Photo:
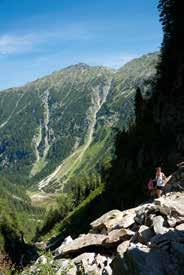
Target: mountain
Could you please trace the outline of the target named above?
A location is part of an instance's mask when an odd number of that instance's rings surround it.
[[[158,53],[154,54],[149,54],[130,62],[117,71],[104,67],[92,67],[82,63],[64,69],[30,83],[22,87],[5,90],[0,92],[0,173],[10,179],[23,184],[36,187],[33,188],[48,191],[54,191],[61,188],[74,176],[82,172],[89,173],[93,170],[97,169],[105,156],[112,154],[112,129],[117,127],[121,129],[128,127],[129,122],[133,120],[134,114],[133,102],[136,88],[140,87],[144,96],[148,97],[152,94],[151,83],[157,70],[155,68],[158,61]]]

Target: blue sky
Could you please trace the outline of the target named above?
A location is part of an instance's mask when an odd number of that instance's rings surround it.
[[[159,50],[162,37],[161,27],[159,21],[157,7],[158,1],[154,0],[51,0],[0,0],[0,89],[22,85],[37,78],[69,65],[81,62],[87,63],[91,65],[103,65],[118,68],[128,61],[145,53],[151,52]]]

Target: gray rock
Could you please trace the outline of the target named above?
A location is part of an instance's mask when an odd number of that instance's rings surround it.
[[[153,228],[155,233],[158,234],[163,234],[169,231],[168,230],[168,229],[163,226],[164,222],[164,218],[161,216],[155,216],[157,217],[153,217]]]
[[[117,210],[113,210],[105,214],[98,219],[94,221],[90,224],[92,228],[95,232],[102,232],[105,228],[106,232],[108,232],[112,231],[114,229],[124,228],[128,228],[130,226],[134,223],[135,212],[136,208],[133,208],[128,210],[122,211]]]
[[[181,224],[175,227],[175,229],[180,231],[184,231],[184,223]]]
[[[136,215],[134,219],[137,223],[141,225],[144,224],[145,224],[145,220],[148,212],[152,207],[154,207],[153,205],[149,204],[145,204],[143,205],[142,205],[136,208],[135,213],[136,211]]]
[[[122,243],[117,247],[117,251],[118,255],[122,258],[124,255],[124,254],[127,250],[129,246],[130,242],[130,240],[126,240],[128,241],[125,241]]]
[[[80,255],[73,259],[73,261],[76,265],[77,264],[81,262],[85,262],[90,265],[93,265],[95,262],[96,253],[90,252],[92,253],[84,253]]]
[[[155,200],[155,204],[159,206],[158,207],[160,211],[160,213],[167,215],[171,217],[174,216],[174,217],[178,217],[179,216],[184,217],[184,193],[173,193],[175,194],[170,194],[170,196],[162,197],[158,199]]]
[[[73,243],[73,239],[70,237],[72,236],[68,236],[68,237],[64,239],[63,243],[56,249],[54,255],[55,253],[55,256],[59,255],[59,253],[60,255],[63,247],[64,246],[71,243],[72,241]]]
[[[138,233],[138,237],[139,241],[146,244],[148,242],[149,242],[154,235],[154,232],[148,227],[144,225],[140,226]]]
[[[36,260],[35,264],[38,265],[36,264],[40,264],[44,265],[48,263],[46,256],[43,255],[41,256]]]
[[[169,217],[168,215],[167,220],[167,221],[170,227],[175,227],[176,223],[177,223],[177,219],[173,217]]]
[[[76,264],[78,272],[82,272],[85,274],[93,275],[94,274],[104,274],[111,275],[112,273],[110,266],[111,261],[112,261],[110,257],[99,254],[96,255],[95,253],[83,253],[74,259],[73,262]]]
[[[115,259],[112,263],[112,267],[113,273],[115,275],[120,275],[124,274],[129,275],[129,274],[134,275],[155,275],[174,274],[176,266],[172,263],[172,257],[165,251],[160,250],[156,249],[151,249],[139,243],[135,244],[131,244],[128,249],[123,258],[117,257]]]
[[[61,257],[64,255],[68,255],[74,253],[80,253],[80,252],[88,249],[93,246],[93,250],[95,246],[98,247],[106,247],[106,248],[115,246],[119,243],[124,240],[130,239],[130,237],[134,234],[132,231],[124,229],[119,229],[111,231],[108,235],[97,234],[93,234],[89,233],[78,238],[67,244],[63,244],[59,249],[60,254],[59,255],[57,254],[55,258]]]

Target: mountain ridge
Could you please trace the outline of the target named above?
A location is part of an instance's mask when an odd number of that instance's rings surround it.
[[[81,153],[82,147],[86,148],[83,159],[90,154],[91,145],[97,146],[98,143],[102,149],[96,149],[96,157],[97,161],[95,165],[99,163],[98,159],[104,154],[104,145],[109,138],[112,126],[115,127],[126,128],[133,115],[133,96],[135,92],[136,86],[142,86],[144,95],[150,88],[147,82],[154,77],[155,69],[158,58],[158,53],[154,54],[145,55],[139,59],[133,60],[119,71],[117,71],[101,66],[92,66],[82,63],[70,66],[45,77],[38,79],[19,88],[5,90],[0,92],[0,131],[1,135],[0,140],[0,171],[2,174],[2,168],[11,177],[12,172],[17,177],[19,182],[40,182],[56,170],[64,160],[66,169],[71,178],[75,173],[74,169],[80,170],[85,160],[81,164],[76,166],[75,156],[70,158],[71,162],[66,159],[76,151],[76,155]],[[52,187],[52,191],[62,185],[62,181],[66,182],[66,174],[64,170],[56,180],[57,184]],[[87,142],[90,128],[94,128],[92,135],[93,138],[87,147],[84,146]],[[105,93],[108,85],[108,93],[103,102],[103,98]],[[95,125],[91,122],[95,120]],[[67,168],[71,165],[71,169]]]

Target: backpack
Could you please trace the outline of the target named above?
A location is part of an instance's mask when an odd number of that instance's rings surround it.
[[[148,190],[153,190],[156,186],[156,180],[154,180],[150,179],[147,185]]]

